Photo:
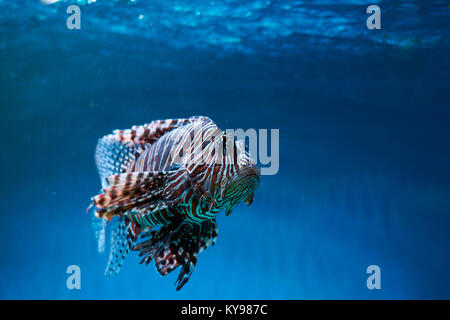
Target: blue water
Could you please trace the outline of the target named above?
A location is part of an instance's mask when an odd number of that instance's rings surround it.
[[[250,0],[196,1],[189,0],[123,1],[60,1],[49,6],[36,1],[0,1],[0,131],[3,143],[0,155],[0,299],[282,299],[422,299],[450,299],[450,59],[450,10],[448,1],[376,1],[381,8],[382,30],[366,29],[368,1],[270,1]],[[219,215],[219,237],[216,245],[202,253],[190,282],[178,293],[173,285],[178,272],[162,279],[152,266],[140,266],[136,254],[129,254],[118,277],[104,278],[107,254],[99,255],[86,208],[100,187],[93,156],[97,139],[117,128],[126,128],[156,119],[187,117],[193,115],[210,116],[221,129],[233,128],[280,129],[280,165],[278,175],[263,176],[252,206],[239,205],[230,217]],[[81,30],[66,29],[66,6],[78,2],[82,11]],[[366,268],[373,263],[381,267],[381,290],[366,289]],[[81,267],[81,290],[66,289],[66,267],[75,264]]]

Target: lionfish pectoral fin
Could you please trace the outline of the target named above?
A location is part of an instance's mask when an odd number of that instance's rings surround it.
[[[125,217],[120,217],[115,220],[113,220],[113,224],[111,233],[110,254],[108,263],[105,272],[106,276],[116,275],[119,271],[125,258],[129,251],[134,245],[139,235],[140,231],[140,227],[129,220]]]
[[[101,179],[102,187],[108,186],[107,177],[123,173],[135,162],[135,160],[142,150],[139,146],[132,146],[125,144],[121,141],[110,136],[106,136],[98,140],[95,153],[95,161]]]
[[[179,196],[184,190],[185,186],[179,182],[186,178],[178,179],[180,175],[185,175],[185,172],[178,170],[173,171],[155,171],[126,173],[109,176],[106,178],[107,186],[103,188],[103,193],[97,195],[93,197],[93,203],[97,208],[95,213],[98,218],[103,218],[109,220],[114,216],[121,215],[128,210],[144,208],[154,203],[168,202],[172,205],[180,201]]]
[[[95,237],[97,241],[97,249],[99,253],[103,253],[105,250],[105,239],[106,227],[107,221],[103,219],[99,220],[94,216],[92,216],[92,221],[91,225],[93,230],[95,234]]]

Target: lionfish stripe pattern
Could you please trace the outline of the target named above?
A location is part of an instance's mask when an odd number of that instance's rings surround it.
[[[244,201],[248,204],[252,203],[253,193],[259,183],[259,169],[249,156],[242,141],[238,141],[221,131],[211,119],[201,116],[183,119],[159,120],[150,123],[124,130],[116,130],[100,139],[97,145],[95,157],[102,185],[101,193],[92,198],[92,205],[96,207],[95,217],[104,222],[96,230],[97,235],[104,235],[106,222],[112,223],[110,256],[105,275],[117,274],[129,250],[139,251],[141,262],[147,264],[154,259],[157,271],[164,276],[177,268],[182,267],[176,283],[178,291],[188,281],[196,265],[199,253],[215,243],[218,235],[216,216],[223,209],[228,215],[237,203]],[[99,236],[100,242],[105,236]],[[137,244],[138,239],[144,240]]]

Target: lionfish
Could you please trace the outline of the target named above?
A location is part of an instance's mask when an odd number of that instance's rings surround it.
[[[107,276],[117,274],[129,250],[138,251],[143,263],[147,264],[154,259],[157,270],[163,277],[180,266],[181,270],[175,284],[178,291],[185,285],[194,270],[199,253],[215,243],[218,235],[217,214],[223,210],[229,215],[235,205],[243,201],[249,205],[252,203],[254,190],[259,186],[260,172],[255,161],[250,156],[243,141],[236,140],[231,134],[221,131],[211,119],[201,116],[182,119],[157,120],[150,123],[124,130],[116,130],[100,139],[96,147],[95,158],[102,185],[101,193],[93,197],[91,205],[96,207],[95,218],[98,228],[96,233],[99,241],[99,251],[104,250],[105,226],[110,221],[112,226],[109,262],[105,272]]]

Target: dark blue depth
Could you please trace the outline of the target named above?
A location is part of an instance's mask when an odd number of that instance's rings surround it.
[[[382,14],[382,30],[366,30],[366,1],[236,1],[101,1],[82,5],[82,30],[67,30],[66,24],[68,0],[47,7],[36,1],[0,1],[0,127],[3,144],[0,156],[0,299],[370,299],[450,299],[450,152],[449,9],[447,1],[378,1]],[[193,115],[209,116],[222,128],[280,128],[280,170],[276,176],[263,176],[252,206],[239,205],[229,217],[219,216],[219,237],[215,246],[202,253],[189,283],[178,293],[174,286],[178,271],[163,279],[152,266],[139,266],[137,254],[129,254],[119,275],[111,279],[103,276],[108,254],[98,255],[89,215],[84,214],[92,196],[98,193],[100,184],[94,163],[94,150],[97,139],[113,130],[160,119],[185,117]],[[73,264],[80,265],[82,276],[81,291],[66,289],[66,267]],[[373,264],[380,265],[382,290],[368,290],[366,268]]]

